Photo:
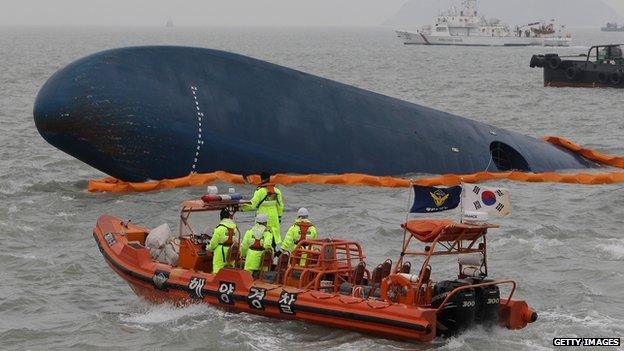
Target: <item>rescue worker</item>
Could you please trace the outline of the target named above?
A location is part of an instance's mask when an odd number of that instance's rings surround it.
[[[233,267],[234,262],[226,262],[229,249],[235,241],[235,234],[237,230],[237,226],[233,219],[233,213],[228,209],[222,209],[220,213],[220,223],[215,228],[209,243],[206,249],[213,252],[213,273],[216,274],[224,267]]]
[[[270,228],[273,235],[273,247],[277,253],[281,250],[275,245],[280,245],[282,241],[280,231],[281,218],[284,209],[284,205],[281,192],[274,184],[270,183],[270,174],[263,172],[261,175],[261,183],[255,191],[250,204],[246,204],[242,206],[242,211],[251,211],[256,210],[256,214],[266,214],[268,221],[267,223]]]
[[[297,217],[294,223],[288,230],[282,243],[281,248],[290,252],[294,250],[299,241],[307,239],[317,239],[317,231],[315,227],[309,219],[309,211],[305,208],[300,208],[297,213]]]
[[[263,213],[258,213],[256,217],[256,222],[253,227],[246,232],[242,241],[241,248],[241,252],[245,259],[244,269],[252,273],[256,272],[260,270],[262,256],[263,252],[267,249],[271,250],[273,246],[273,234],[271,233],[271,229],[268,225],[268,216]]]

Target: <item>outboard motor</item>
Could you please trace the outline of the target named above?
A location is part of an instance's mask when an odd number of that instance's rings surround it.
[[[500,290],[497,285],[486,286],[474,288],[476,305],[475,322],[479,324],[492,325],[497,323],[499,318]],[[469,278],[468,281],[472,284],[477,284],[490,282],[493,280],[488,280],[476,278]]]
[[[473,325],[475,319],[476,309],[475,290],[471,288],[459,292],[451,297],[437,315],[437,326],[436,328],[438,336],[449,336],[456,335]],[[467,281],[456,280],[454,281],[442,281],[437,283],[433,288],[432,307],[439,307],[450,292],[459,287],[469,285]]]

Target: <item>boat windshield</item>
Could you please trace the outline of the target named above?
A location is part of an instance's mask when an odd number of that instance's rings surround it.
[[[622,45],[610,45],[606,46],[601,46],[596,48],[597,51],[596,56],[597,62],[600,63],[615,64],[620,65],[624,64],[623,49]]]

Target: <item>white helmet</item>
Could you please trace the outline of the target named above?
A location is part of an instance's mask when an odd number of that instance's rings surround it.
[[[298,210],[297,215],[298,217],[307,218],[309,215],[309,213],[307,209],[303,207]]]
[[[259,223],[267,223],[268,219],[268,216],[264,213],[258,213],[256,217],[256,222]]]

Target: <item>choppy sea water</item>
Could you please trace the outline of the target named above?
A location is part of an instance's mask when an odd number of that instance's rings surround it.
[[[538,137],[557,134],[603,152],[624,155],[624,90],[602,89],[543,88],[541,70],[527,67],[531,54],[551,52],[574,54],[585,52],[591,43],[624,42],[623,33],[602,33],[591,30],[573,30],[576,46],[567,49],[431,47],[402,45],[390,28],[6,28],[0,30],[0,233],[0,349],[194,349],[269,350],[306,348],[403,350],[412,349],[461,350],[551,350],[553,337],[624,337],[624,185],[583,186],[559,184],[489,183],[512,190],[513,214],[497,221],[503,226],[489,235],[489,264],[491,277],[516,279],[519,285],[516,297],[526,299],[540,316],[537,322],[520,331],[474,329],[451,339],[439,339],[431,344],[404,343],[313,325],[226,312],[203,304],[180,307],[149,304],[138,297],[105,263],[90,234],[99,214],[112,214],[149,227],[166,222],[175,227],[180,200],[201,196],[202,187],[137,194],[87,194],[85,180],[104,175],[45,143],[35,129],[31,111],[37,90],[53,72],[76,59],[99,50],[130,45],[169,44],[200,46],[234,51]],[[370,266],[398,255],[409,190],[308,185],[282,186],[287,210],[285,222],[291,221],[299,205],[308,207],[321,235],[356,239],[363,244]],[[434,279],[449,279],[453,263],[434,266]],[[238,215],[243,229],[251,224],[251,214]],[[240,190],[249,195],[253,189],[243,186]],[[456,211],[447,215],[458,218]]]

